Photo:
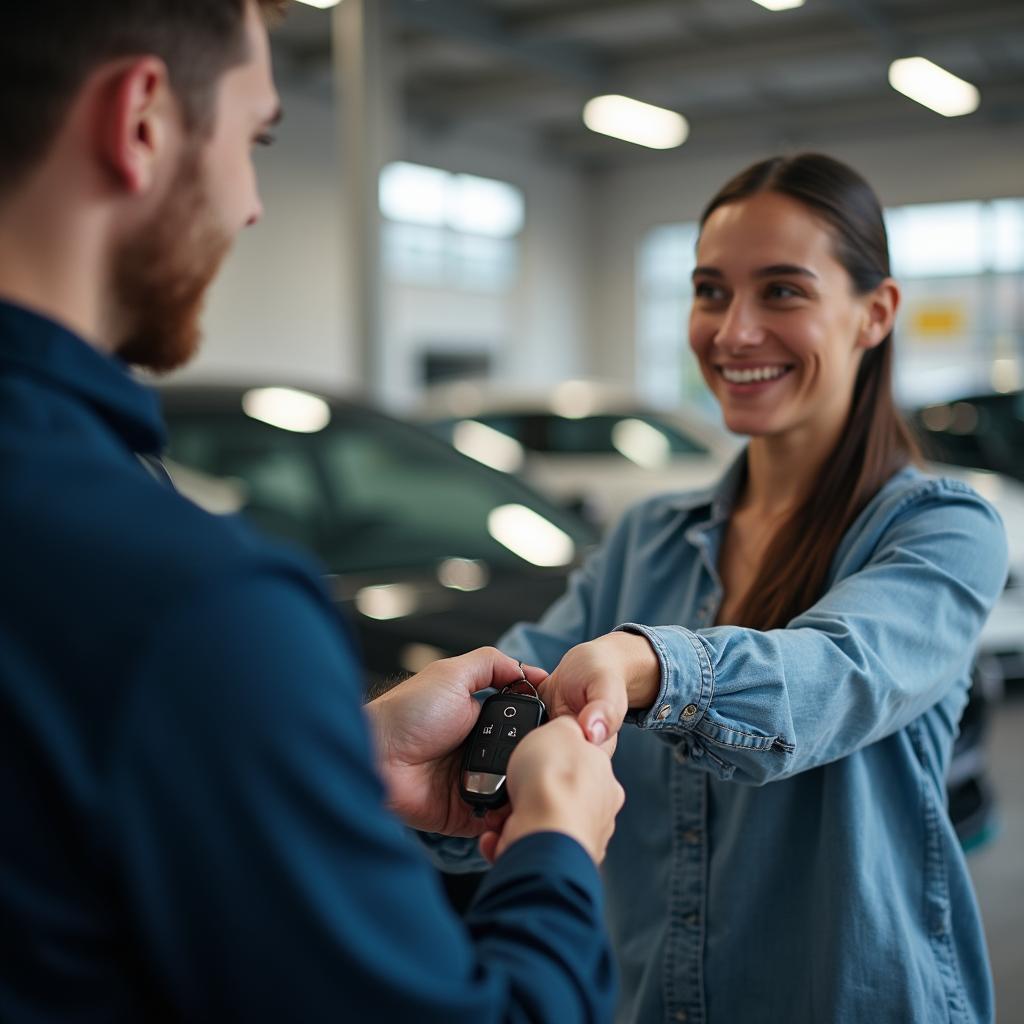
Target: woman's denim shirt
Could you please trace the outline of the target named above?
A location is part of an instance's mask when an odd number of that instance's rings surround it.
[[[713,625],[722,597],[717,556],[744,463],[742,457],[716,489],[704,493],[660,496],[632,509],[539,623],[516,625],[497,645],[516,658],[552,670],[571,646],[618,628],[644,634],[662,662],[661,689],[651,709],[622,728],[613,764],[628,796],[604,865],[611,928],[621,969],[620,1021],[731,1024],[746,1022],[975,1024],[994,1019],[993,996],[982,927],[962,853],[946,812],[944,780],[968,687],[977,636],[1006,579],[1005,533],[996,512],[966,485],[905,469],[892,478],[847,531],[834,557],[824,597],[784,628],[765,631]],[[437,852],[449,871],[475,866],[450,842]]]

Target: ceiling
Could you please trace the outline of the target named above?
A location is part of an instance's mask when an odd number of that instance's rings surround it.
[[[960,123],[997,132],[1024,132],[1024,0],[807,0],[802,8],[773,14],[749,0],[373,0],[384,5],[406,118],[412,125],[431,132],[489,130],[524,139],[554,157],[588,168],[651,158],[637,147],[590,133],[581,122],[582,104],[596,93],[616,92],[676,110],[687,116],[692,130],[686,150],[707,155],[737,148],[783,148],[902,136],[946,126],[954,138]],[[898,94],[887,84],[887,68],[894,57],[924,55],[979,87],[983,101],[978,111],[953,123]],[[330,13],[296,5],[274,44],[292,72],[329,89]]]

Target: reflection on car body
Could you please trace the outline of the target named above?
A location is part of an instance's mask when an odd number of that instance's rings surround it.
[[[161,394],[170,431],[168,467],[181,491],[218,514],[238,511],[260,528],[315,553],[326,566],[333,596],[356,627],[372,684],[397,673],[416,670],[432,660],[492,642],[518,618],[537,617],[563,591],[568,571],[597,539],[594,531],[575,516],[540,497],[518,481],[462,456],[424,431],[354,403],[292,389],[194,386],[165,388]]]

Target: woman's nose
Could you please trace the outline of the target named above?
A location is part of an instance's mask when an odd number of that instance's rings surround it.
[[[764,341],[766,333],[757,316],[756,310],[748,303],[735,296],[727,309],[714,339],[716,344],[733,349],[739,349],[759,345]]]

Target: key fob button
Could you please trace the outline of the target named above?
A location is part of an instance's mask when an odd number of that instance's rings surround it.
[[[505,787],[505,772],[511,755],[519,741],[546,719],[546,710],[542,701],[537,697],[519,693],[504,692],[490,696],[483,704],[477,723],[466,745],[460,781],[461,796],[481,814],[488,809],[501,806],[507,799]]]
[[[515,748],[514,744],[504,744],[498,748],[493,764],[493,769],[498,772],[505,772],[511,755]]]
[[[495,745],[490,743],[478,746],[472,754],[469,760],[468,767],[474,771],[479,771],[488,769],[492,766],[495,750]]]

